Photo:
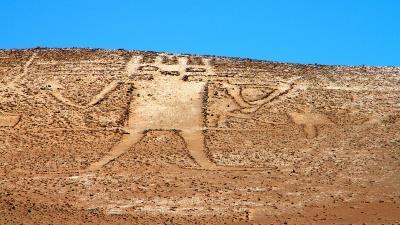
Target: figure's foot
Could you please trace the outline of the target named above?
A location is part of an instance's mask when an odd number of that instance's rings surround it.
[[[106,156],[100,160],[91,164],[90,166],[86,168],[87,173],[88,172],[92,172],[100,170],[103,166],[107,164],[116,158],[117,157],[115,157],[108,155]]]
[[[141,139],[143,135],[143,131],[130,131],[129,134],[124,134],[122,138],[119,143],[114,146],[113,147],[110,152],[106,153],[106,155],[98,161],[91,164],[86,170],[87,171],[95,171],[99,170],[104,166],[109,163],[123,155],[131,148]]]

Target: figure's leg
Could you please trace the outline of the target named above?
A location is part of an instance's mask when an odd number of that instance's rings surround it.
[[[143,135],[143,131],[130,131],[129,134],[124,134],[120,141],[115,145],[113,147],[110,152],[109,152],[102,158],[98,161],[91,164],[87,169],[89,171],[93,171],[101,169],[103,166],[114,160],[124,154],[132,147],[141,139]]]
[[[265,170],[262,168],[249,168],[241,167],[223,166],[219,166],[210,160],[205,151],[206,147],[205,148],[204,136],[202,130],[182,130],[182,137],[186,143],[188,151],[195,161],[201,168],[200,169],[208,170],[235,171],[258,171]]]
[[[187,149],[197,164],[201,167],[205,169],[214,169],[216,166],[208,157],[205,151],[206,147],[205,146],[204,136],[202,130],[193,130],[187,129],[189,130],[182,130],[181,134],[183,139],[186,143]]]

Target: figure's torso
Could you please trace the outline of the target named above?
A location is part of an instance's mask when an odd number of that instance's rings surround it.
[[[202,113],[203,101],[203,93],[206,83],[204,82],[186,82],[174,77],[162,77],[154,80],[146,81],[141,81],[135,84],[134,96],[131,101],[129,120],[128,125],[130,129],[138,129],[142,130],[147,129],[201,129],[203,126],[203,117]]]

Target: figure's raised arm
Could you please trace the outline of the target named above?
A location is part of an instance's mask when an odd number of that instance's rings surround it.
[[[89,103],[85,105],[79,105],[64,97],[61,92],[60,90],[61,90],[65,89],[56,81],[51,81],[47,83],[47,87],[50,91],[51,95],[52,95],[58,100],[64,104],[70,106],[78,108],[84,108],[95,105],[96,104],[103,100],[106,96],[108,94],[113,91],[122,83],[124,82],[120,81],[114,81],[109,84],[102,89],[97,95],[95,95]]]

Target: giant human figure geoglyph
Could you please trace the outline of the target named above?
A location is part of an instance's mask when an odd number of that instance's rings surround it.
[[[140,57],[134,57],[129,63],[127,67],[128,73],[143,73],[152,75],[151,80],[140,80],[134,82],[134,95],[130,102],[128,119],[125,130],[129,133],[124,134],[122,138],[103,158],[89,166],[88,170],[96,170],[125,153],[139,141],[147,130],[177,130],[185,141],[188,151],[200,167],[210,169],[216,168],[216,165],[210,161],[206,154],[203,133],[204,126],[203,109],[203,96],[206,83],[201,81],[193,82],[184,81],[183,77],[187,69],[187,59],[184,57],[176,58],[177,62],[172,64],[163,63],[163,60],[168,60],[170,56],[160,56],[155,59],[155,62],[147,64],[142,62]]]

